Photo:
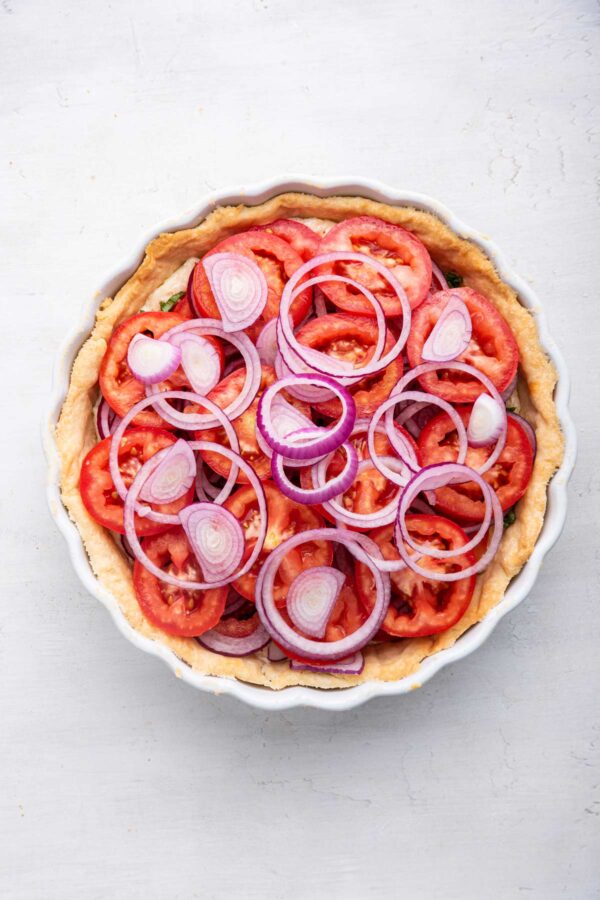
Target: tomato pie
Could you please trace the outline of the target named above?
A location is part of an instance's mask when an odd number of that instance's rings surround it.
[[[298,684],[327,688],[344,687],[369,679],[396,680],[415,671],[424,658],[449,646],[502,599],[507,586],[531,554],[544,519],[547,484],[562,460],[563,441],[553,400],[556,375],[539,342],[533,318],[482,251],[430,213],[356,197],[318,197],[288,193],[256,206],[219,207],[195,228],[161,235],[148,245],[143,263],[116,295],[101,304],[93,330],[77,356],[57,429],[63,502],[79,530],[96,577],[113,594],[133,628],[172,649],[184,663],[202,673],[228,676],[277,689]]]

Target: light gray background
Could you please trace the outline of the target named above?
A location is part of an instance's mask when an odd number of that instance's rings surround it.
[[[420,898],[439,900],[600,897],[599,678],[598,429],[599,357],[598,290],[599,10],[591,0],[510,0],[442,2],[228,0],[224,2],[65,0],[1,0],[0,9],[2,268],[1,502],[3,514],[0,589],[0,896],[12,898]],[[434,195],[471,224],[494,237],[519,272],[537,288],[573,374],[573,408],[581,442],[567,527],[528,600],[502,622],[486,646],[410,696],[377,701],[353,712],[327,715],[309,709],[271,715],[196,692],[123,640],[106,613],[79,585],[45,507],[38,425],[55,349],[102,278],[154,222],[195,204],[206,190],[294,171],[328,175],[357,173]]]

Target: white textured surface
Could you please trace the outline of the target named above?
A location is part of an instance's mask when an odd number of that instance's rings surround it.
[[[436,900],[527,897],[588,899],[599,896],[600,779],[598,717],[598,419],[591,400],[600,391],[597,316],[599,15],[593,2],[350,2],[80,3],[2,0],[0,14],[3,247],[4,382],[17,386],[21,410],[3,398],[2,458],[3,564],[0,585],[0,895],[15,898],[415,897]],[[467,221],[493,236],[520,273],[536,286],[573,373],[573,410],[581,438],[566,532],[548,559],[530,599],[503,621],[485,647],[410,696],[376,701],[354,712],[328,715],[300,710],[272,716],[192,691],[123,640],[102,608],[84,593],[68,566],[66,550],[45,509],[37,427],[53,352],[94,285],[152,222],[193,204],[208,187],[255,181],[285,169],[330,174],[358,172],[439,197]]]

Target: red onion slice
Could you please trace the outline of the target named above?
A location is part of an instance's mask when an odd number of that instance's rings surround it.
[[[271,641],[268,646],[267,651],[267,656],[270,661],[275,662],[285,660],[289,660],[289,658],[279,646],[275,642]]]
[[[323,502],[323,507],[336,521],[350,527],[367,528],[377,528],[395,521],[402,488],[399,487],[398,492],[392,500],[379,510],[371,513],[357,513],[342,506],[341,501],[341,496]],[[328,459],[314,465],[311,471],[313,482],[318,488],[323,488]],[[396,466],[398,473],[405,472],[403,484],[406,484],[410,476],[401,460],[397,460],[393,457],[384,457],[387,467]],[[375,468],[372,460],[368,458],[360,461],[357,470],[357,477],[366,469]]]
[[[271,464],[271,469],[273,480],[281,492],[290,499],[303,504],[320,504],[344,493],[352,484],[357,474],[359,463],[358,456],[355,448],[350,442],[345,442],[339,449],[345,450],[346,458],[346,464],[340,473],[322,486],[309,489],[298,487],[289,480],[285,472],[286,461],[279,453],[273,453]]]
[[[448,286],[447,281],[441,269],[431,260],[432,270],[432,282],[430,290],[430,293],[434,293],[441,290],[447,290]]]
[[[361,674],[364,668],[364,657],[361,651],[357,651],[353,655],[330,664],[324,665],[312,665],[295,660],[291,660],[290,666],[291,670],[300,671],[317,672],[325,674],[337,674],[356,675]]]
[[[136,416],[148,406],[153,406],[156,410],[157,398],[153,395],[141,400],[132,407],[120,422],[114,433],[109,452],[109,467],[114,486],[121,499],[125,500],[128,492],[121,475],[118,460],[118,449],[127,428]],[[216,404],[204,397],[191,392],[177,391],[166,391],[161,394],[165,400],[172,399],[201,403],[215,415],[217,421],[224,429],[232,448],[236,453],[239,449],[239,442],[236,433],[227,416]],[[146,515],[149,519],[166,524],[179,524],[178,516],[155,512],[147,508],[141,509],[137,504],[136,513]],[[233,465],[231,469],[227,480],[219,495],[215,498],[215,502],[222,503],[229,496],[236,482],[238,471],[237,465]],[[155,466],[164,455],[167,447],[149,460]],[[192,423],[184,423],[181,428],[191,430],[196,426]],[[146,477],[150,474],[147,470]]]
[[[389,480],[403,487],[407,483],[402,473],[400,477],[383,462],[376,450],[375,443],[375,436],[380,420],[385,413],[385,428],[388,439],[401,459],[410,470],[417,472],[420,466],[413,448],[397,429],[393,417],[393,409],[395,405],[401,402],[410,400],[425,404],[432,404],[439,407],[450,416],[456,428],[459,441],[458,462],[463,463],[466,457],[468,447],[465,427],[460,417],[454,408],[446,401],[422,391],[403,391],[399,394],[394,391],[391,396],[379,406],[370,422],[367,439],[368,450],[374,466]],[[404,377],[399,384],[405,381]]]
[[[209,478],[203,462],[200,458],[197,462],[196,489],[196,495],[200,501],[211,501],[224,502],[224,498],[220,498],[220,494],[221,488],[211,482]],[[213,472],[209,468],[208,472]]]
[[[471,365],[457,361],[450,361],[445,363],[423,363],[405,373],[398,382],[392,393],[392,397],[402,394],[407,386],[420,376],[439,369],[462,372],[478,379],[491,396],[500,406],[504,410],[503,414],[504,424],[500,435],[494,449],[488,458],[477,470],[478,474],[483,474],[490,469],[497,461],[505,445],[506,439],[506,411],[501,396],[492,381],[482,372]],[[393,412],[391,408],[386,411],[386,426],[393,421]],[[435,396],[428,394],[424,395],[429,398]],[[461,433],[459,428],[457,433]]]
[[[241,637],[237,637],[219,633],[218,626],[195,638],[197,642],[210,651],[224,656],[241,657],[254,653],[266,646],[270,640],[270,636],[260,621],[252,634]]]
[[[467,435],[469,444],[475,447],[489,446],[498,440],[502,432],[503,427],[506,428],[506,413],[504,404],[500,404],[488,394],[481,394],[476,400],[472,408],[467,427]]]
[[[298,630],[311,637],[324,638],[328,622],[340,592],[345,582],[345,577],[342,572],[329,566],[316,566],[305,570],[295,577],[289,588],[286,601],[287,610],[291,620]]]
[[[422,359],[427,362],[446,362],[455,359],[466,350],[472,335],[472,323],[469,311],[460,297],[452,295],[448,301],[427,340],[422,351]]]
[[[340,282],[352,285],[369,300],[375,311],[378,328],[377,342],[367,366],[356,368],[349,362],[332,357],[322,352],[299,343],[294,336],[294,345],[290,345],[279,323],[277,329],[279,349],[289,368],[295,372],[305,371],[305,366],[311,371],[336,377],[341,385],[348,386],[357,383],[365,377],[367,368],[372,369],[379,361],[385,346],[386,332],[385,318],[380,304],[372,293],[365,286],[350,278],[329,274],[314,277],[296,287],[290,297],[290,306],[298,296],[308,288],[326,282]],[[295,360],[299,359],[303,365],[299,368]],[[289,327],[293,334],[291,322]]]
[[[238,521],[229,510],[210,502],[200,502],[189,506],[179,512],[179,518],[206,581],[213,582],[229,578],[239,568],[244,552],[245,541],[242,529]]]
[[[258,575],[255,591],[255,600],[258,613],[265,627],[277,644],[291,654],[318,661],[333,661],[345,658],[359,650],[372,638],[379,628],[388,608],[390,596],[390,577],[381,573],[373,563],[372,556],[383,557],[380,550],[373,540],[369,542],[370,548],[367,552],[343,532],[329,528],[306,530],[287,539],[267,556]],[[372,609],[367,619],[355,632],[336,641],[324,642],[300,635],[284,620],[276,605],[273,594],[274,580],[282,560],[290,551],[304,542],[326,540],[344,544],[355,559],[366,564],[372,571],[375,584],[375,595]]]
[[[501,396],[504,402],[507,402],[515,390],[517,386],[518,380],[518,371],[511,382],[508,386],[501,394]]]
[[[191,441],[190,446],[193,451],[207,451],[220,453],[241,469],[246,474],[251,485],[255,492],[259,509],[259,527],[255,546],[241,569],[232,576],[213,582],[201,582],[178,578],[166,572],[152,562],[143,549],[135,530],[135,520],[134,516],[137,499],[145,481],[151,471],[150,467],[155,457],[146,462],[137,473],[125,499],[123,512],[125,533],[133,553],[138,561],[152,574],[160,580],[186,590],[202,590],[224,586],[249,571],[256,562],[264,544],[267,528],[267,510],[265,494],[261,483],[251,465],[236,452],[209,441]]]
[[[395,423],[400,426],[404,427],[411,435],[417,441],[422,430],[425,426],[437,413],[437,412],[428,401],[409,403],[395,418]]]
[[[214,388],[221,378],[221,361],[217,350],[213,344],[205,338],[190,332],[180,332],[169,337],[169,343],[181,349],[181,366],[193,390],[198,394],[206,395]]]
[[[257,411],[257,425],[266,441],[273,451],[291,459],[308,459],[331,452],[343,444],[351,432],[356,416],[356,409],[354,400],[347,390],[339,386],[333,379],[323,375],[293,375],[279,380],[265,391],[260,398]],[[292,439],[281,439],[277,437],[272,424],[271,406],[278,393],[283,389],[304,383],[328,388],[340,399],[342,408],[340,419],[333,427],[326,430],[320,430],[315,427],[312,436]]]
[[[314,301],[314,308],[316,317],[321,317],[327,314],[326,298],[322,290],[317,286],[315,286],[313,294]]]
[[[160,383],[170,377],[180,365],[181,359],[181,350],[177,347],[143,334],[136,334],[129,343],[127,354],[127,363],[131,372],[136,379],[145,385],[152,385]]]
[[[262,329],[257,339],[256,346],[261,362],[267,365],[274,366],[276,356],[278,351],[276,330],[277,324],[277,319],[270,319]]]
[[[129,556],[131,560],[135,560],[135,556],[129,544],[125,535],[119,535],[121,545],[123,549],[127,556]]]
[[[495,555],[503,533],[503,512],[499,501],[493,489],[477,472],[469,467],[455,463],[442,463],[425,467],[415,475],[404,491],[399,504],[396,533],[396,545],[401,558],[415,573],[430,580],[445,582],[457,581],[483,571]],[[485,506],[484,518],[478,530],[466,545],[451,550],[441,550],[429,545],[424,547],[413,540],[406,525],[405,517],[416,496],[423,491],[432,490],[450,484],[463,483],[474,480],[479,486],[483,494]],[[415,556],[408,552],[407,545],[422,557],[426,556],[436,559],[450,559],[468,552],[476,547],[483,539],[493,518],[493,532],[485,552],[475,564],[458,572],[438,572],[432,569],[426,569],[419,565]]]
[[[194,482],[196,475],[196,459],[186,440],[180,439],[170,447],[166,448],[167,452],[147,479],[140,493],[140,499],[150,503],[163,504],[170,503],[178,499],[187,492]]]
[[[101,440],[111,435],[116,429],[121,420],[119,416],[112,409],[104,397],[102,397],[98,406],[96,416],[96,425],[98,434]]]
[[[329,390],[321,387],[316,387],[309,385],[295,385],[288,388],[287,392],[296,399],[312,404],[326,401],[334,398],[335,395]],[[279,350],[275,358],[274,367],[278,378],[283,378],[297,374],[314,374],[314,370],[309,366],[305,365],[292,351],[289,351],[296,360],[293,369],[288,366]]]
[[[335,549],[333,558],[334,566],[347,577],[354,579],[354,564],[344,545],[342,544],[338,544]]]
[[[383,558],[381,554],[375,557],[370,551],[370,545],[374,542],[365,534],[357,531],[347,532],[348,537],[356,542],[371,556],[373,564],[377,567],[380,572],[390,574],[407,569],[406,563],[401,559],[388,560]],[[415,559],[418,560],[423,556],[415,553]]]
[[[279,440],[283,440],[294,434],[323,433],[326,429],[318,429],[311,420],[279,394],[274,397],[271,406],[271,424],[274,433]],[[256,433],[257,442],[264,455],[271,459],[273,455],[273,451],[263,436],[258,427]],[[299,467],[311,464],[311,461],[286,459],[285,466]],[[314,461],[322,457],[318,457]]]
[[[268,285],[263,271],[253,259],[238,254],[226,252],[213,254],[204,258],[202,264],[210,285],[223,322],[223,327],[226,332],[237,332],[249,327],[259,318],[265,308],[268,292]]]
[[[283,338],[279,343],[280,351],[284,357],[286,345],[292,350],[307,364],[311,365],[310,349],[299,343],[296,338],[289,317],[289,312],[293,297],[301,290],[297,287],[306,274],[319,266],[333,262],[360,262],[372,268],[387,281],[398,298],[402,307],[402,324],[399,336],[395,344],[385,356],[371,361],[366,365],[357,370],[357,374],[362,378],[381,372],[400,354],[408,338],[411,324],[411,311],[405,291],[390,270],[376,259],[363,254],[340,251],[322,254],[313,258],[296,270],[286,284],[281,296],[278,324],[278,333]],[[316,278],[302,284],[303,289],[309,284],[323,283],[329,280],[339,280],[340,276],[316,276]],[[373,296],[374,308],[382,314],[381,306]],[[366,296],[363,285],[356,281],[355,287]],[[381,336],[385,340],[385,330],[380,328]],[[326,357],[330,365],[332,357]]]

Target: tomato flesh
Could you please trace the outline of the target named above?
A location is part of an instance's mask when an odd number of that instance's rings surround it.
[[[473,593],[476,579],[474,575],[452,582],[444,582],[427,579],[406,568],[390,575],[392,590],[390,605],[382,626],[382,631],[394,637],[417,637],[435,634],[451,628],[465,614]],[[441,550],[454,550],[468,543],[469,538],[460,527],[450,520],[435,515],[406,515],[406,523],[411,537],[425,548],[432,546]],[[469,567],[475,562],[474,556],[468,552],[449,559],[439,560],[427,556],[418,563],[424,568],[440,572],[456,572]],[[356,563],[356,581],[359,597],[368,609],[372,608],[375,587],[373,575],[369,568],[362,563]],[[400,558],[393,540],[394,524],[373,530],[370,536],[380,548],[385,559],[392,560]]]
[[[123,502],[116,491],[110,472],[109,453],[113,437],[107,437],[95,445],[88,453],[82,463],[79,486],[83,503],[92,517],[103,526],[121,534],[125,533],[123,521]],[[137,473],[144,463],[158,452],[176,442],[176,437],[171,433],[162,429],[145,427],[126,430],[120,445],[118,457],[121,475],[128,489]],[[192,486],[185,495],[169,504],[152,504],[153,511],[174,515],[191,502],[195,493]],[[140,536],[157,534],[167,530],[169,526],[135,515],[134,519],[136,532]]]
[[[228,587],[189,591],[160,580],[136,560],[134,564],[133,579],[136,598],[145,617],[154,625],[169,634],[182,637],[198,636],[218,625],[223,614],[228,593]],[[159,535],[145,538],[142,543],[143,549],[153,563],[167,573],[183,580],[203,581],[201,570],[182,528],[177,526]]]
[[[222,635],[238,639],[249,637],[254,633],[260,624],[258,613],[254,612],[249,618],[237,618],[233,615],[222,619],[215,628],[215,631]]]
[[[484,480],[492,486],[504,510],[510,509],[523,495],[529,483],[533,465],[533,450],[524,429],[516,420],[508,416],[506,443],[497,461],[483,476]],[[475,523],[483,521],[485,505],[480,488],[474,481],[436,489],[436,508],[440,513],[464,523]],[[421,432],[418,441],[423,465],[455,461],[458,455],[458,437],[454,424],[444,411],[428,422]],[[477,469],[489,458],[494,446],[485,447],[468,447],[465,465]],[[470,418],[472,407],[457,407],[457,411],[466,427]]]
[[[362,216],[345,220],[336,225],[322,238],[319,253],[337,251],[356,252],[372,257],[389,269],[405,290],[411,308],[416,309],[428,295],[432,274],[431,260],[427,249],[415,235],[403,228],[374,217]],[[336,262],[319,267],[319,272],[329,272],[346,276],[362,284],[372,292],[380,303],[386,316],[402,316],[402,307],[397,295],[385,277],[371,268],[359,262]],[[376,313],[371,303],[354,287],[338,282],[325,282],[320,286],[326,295],[338,308],[351,312],[374,317]]]
[[[288,219],[280,219],[266,225],[258,226],[253,230],[263,231],[276,236],[287,242],[305,262],[317,254],[319,248],[320,236],[304,223]]]
[[[301,344],[324,353],[334,359],[352,363],[357,370],[369,363],[373,355],[378,337],[378,326],[373,320],[363,316],[357,316],[342,313],[327,315],[311,320],[297,332],[296,337]],[[368,376],[348,389],[354,398],[357,410],[357,417],[371,416],[381,404],[388,397],[403,373],[403,363],[400,355],[387,366],[382,373]],[[337,398],[314,404],[316,410],[322,415],[337,419],[341,413],[341,401]],[[392,349],[395,342],[394,336],[388,331],[382,356],[386,354]]]

